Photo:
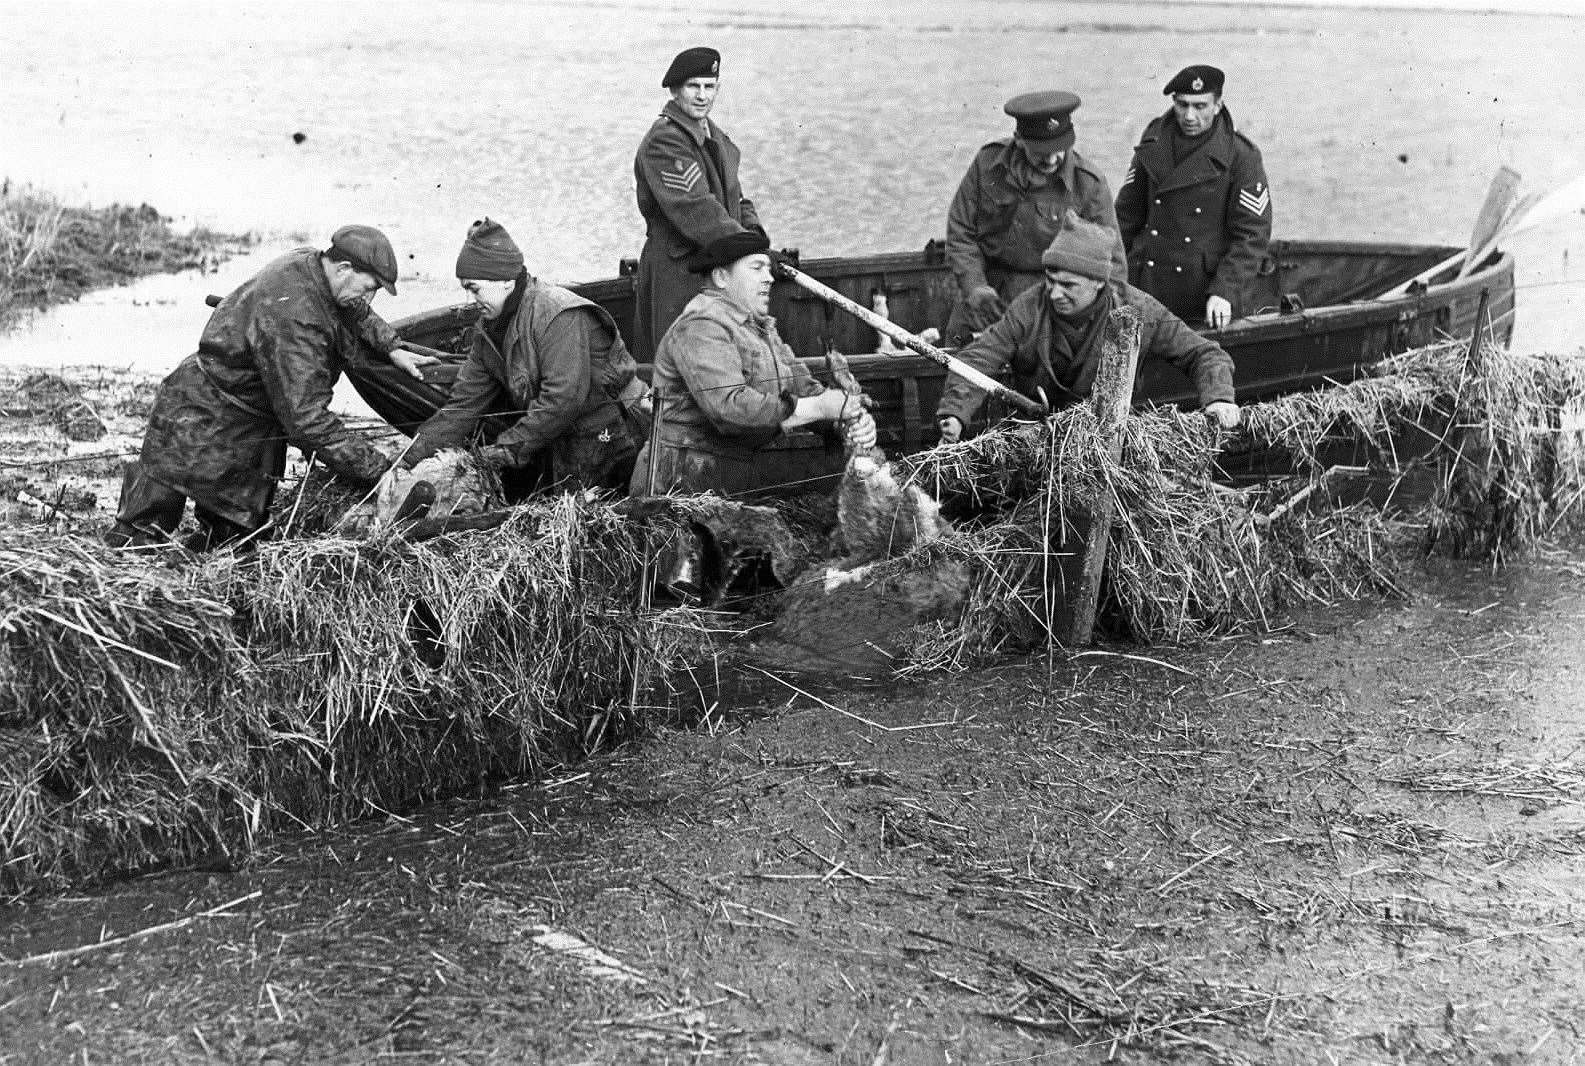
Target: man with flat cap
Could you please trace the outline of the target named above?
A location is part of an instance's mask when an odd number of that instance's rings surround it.
[[[611,316],[600,306],[563,288],[540,281],[527,272],[523,254],[504,227],[488,217],[471,225],[454,267],[461,286],[483,312],[474,329],[468,360],[460,370],[445,406],[421,426],[403,460],[408,467],[444,448],[464,446],[487,416],[505,413],[510,424],[478,452],[481,461],[502,471],[509,490],[527,491],[542,485],[566,489],[590,487],[625,491],[642,435],[629,423],[628,407],[639,403],[648,392]]]
[[[284,471],[288,443],[359,487],[372,486],[391,465],[387,457],[328,410],[333,388],[349,360],[362,357],[360,347],[369,345],[389,357],[399,342],[392,328],[374,315],[368,302],[381,287],[395,295],[398,263],[388,238],[373,226],[349,225],[336,230],[327,249],[300,248],[276,259],[216,305],[197,347],[159,386],[138,460],[127,465],[115,524],[105,537],[115,547],[167,542],[181,520],[187,498],[192,498],[200,530],[186,545],[197,551],[234,543],[251,544],[264,529],[275,489]]]
[[[1128,254],[1131,280],[1185,320],[1218,328],[1259,309],[1248,305],[1256,274],[1268,271],[1272,213],[1271,195],[1259,149],[1235,129],[1232,117],[1222,102],[1224,72],[1212,66],[1195,65],[1178,72],[1162,90],[1173,99],[1169,110],[1151,121],[1142,135],[1117,196],[1116,213]]]
[[[1044,282],[1017,297],[1002,318],[958,354],[964,362],[994,377],[1010,367],[1015,389],[1058,410],[1089,397],[1099,367],[1102,328],[1112,309],[1125,305],[1136,309],[1142,321],[1139,359],[1166,359],[1195,383],[1204,412],[1226,429],[1237,425],[1242,415],[1235,401],[1232,359],[1219,345],[1195,333],[1151,296],[1126,283],[1117,273],[1113,256],[1115,233],[1067,212],[1061,229],[1042,256]],[[943,443],[957,442],[985,400],[985,393],[953,373],[946,382],[936,415]]]
[[[634,165],[638,208],[646,223],[646,240],[639,259],[633,352],[640,361],[650,361],[664,333],[702,286],[700,278],[687,270],[683,261],[716,240],[748,231],[764,232],[752,202],[743,195],[738,176],[740,152],[729,136],[709,119],[720,85],[720,54],[712,48],[694,47],[677,54],[661,82],[672,96],[638,147]]]
[[[946,256],[961,293],[947,326],[948,344],[961,345],[995,321],[1015,297],[1041,281],[1041,256],[1057,232],[1065,211],[1072,209],[1081,217],[1116,231],[1112,196],[1105,178],[1073,148],[1076,137],[1071,117],[1081,102],[1072,92],[1029,92],[1009,99],[1003,109],[1015,119],[1014,136],[988,143],[977,152],[948,209]],[[1115,256],[1120,268],[1126,263],[1120,239]]]
[[[647,443],[640,453],[629,490],[637,496],[648,492],[651,462],[657,491],[683,493],[713,492],[726,497],[742,496],[767,487],[755,463],[756,453],[786,431],[821,421],[839,422],[855,448],[869,448],[877,432],[872,418],[847,392],[822,386],[780,338],[768,310],[773,271],[768,239],[761,233],[744,232],[720,236],[690,257],[687,265],[705,285],[667,332],[656,353],[653,382],[660,425],[655,453]]]

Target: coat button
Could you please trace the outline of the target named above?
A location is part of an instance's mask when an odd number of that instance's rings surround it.
[[[1150,236],[1159,236],[1158,230],[1154,229],[1150,229]]]
[[[1175,272],[1179,273],[1183,273],[1183,266],[1175,266]]]
[[[1194,213],[1198,215],[1202,213],[1202,209],[1198,207],[1194,208]]]
[[[1147,260],[1146,263],[1147,267],[1154,267],[1155,265],[1154,260]]]
[[[1184,238],[1184,243],[1192,243],[1192,239],[1186,235]]]
[[[1161,201],[1160,199],[1156,199],[1152,202],[1157,206],[1161,205]]]

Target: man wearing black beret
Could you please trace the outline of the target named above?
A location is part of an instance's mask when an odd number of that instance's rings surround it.
[[[645,495],[652,480],[661,492],[710,493],[737,498],[767,487],[755,455],[784,432],[820,421],[840,422],[851,444],[862,450],[874,445],[876,430],[872,417],[846,392],[821,385],[779,336],[768,312],[772,276],[769,243],[762,233],[742,232],[719,237],[690,256],[686,264],[704,286],[669,329],[656,352],[653,380],[659,424],[657,448],[646,444],[640,452],[629,490],[635,495]]]
[[[720,54],[713,48],[694,47],[675,56],[661,83],[672,96],[641,142],[634,163],[638,206],[647,230],[638,270],[633,352],[642,363],[652,360],[661,337],[702,285],[699,277],[686,270],[682,261],[716,239],[749,231],[764,232],[752,201],[743,196],[738,175],[740,151],[723,130],[708,119],[720,85]]]
[[[1250,306],[1253,279],[1267,268],[1272,219],[1271,195],[1259,149],[1236,129],[1222,99],[1224,72],[1208,65],[1183,68],[1162,90],[1173,99],[1171,108],[1146,126],[1116,199],[1116,214],[1128,252],[1130,283],[1150,293],[1184,320],[1219,328],[1258,309]]]
[[[1071,115],[1080,105],[1079,97],[1071,92],[1045,91],[1020,94],[1007,101],[1003,110],[1015,120],[1014,136],[989,142],[978,151],[948,208],[946,256],[961,295],[947,324],[948,343],[959,346],[997,320],[1014,298],[1043,280],[1041,256],[1059,229],[1066,210],[1115,231],[1117,226],[1110,189],[1103,175],[1074,149],[1076,136]],[[1115,255],[1120,276],[1127,264],[1120,238]]]

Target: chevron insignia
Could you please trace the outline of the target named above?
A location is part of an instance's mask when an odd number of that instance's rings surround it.
[[[1124,186],[1128,185],[1135,179],[1137,171],[1135,165],[1131,163],[1121,185]]]
[[[669,188],[675,191],[684,193],[691,192],[702,175],[702,171],[697,161],[686,163],[680,159],[675,161],[675,171],[669,170],[661,172],[660,177],[662,182]]]
[[[1270,197],[1269,188],[1265,187],[1264,183],[1259,182],[1251,189],[1240,189],[1238,197],[1240,205],[1251,214],[1258,216],[1265,214],[1270,205]]]

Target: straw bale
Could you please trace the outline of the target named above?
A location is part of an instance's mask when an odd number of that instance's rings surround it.
[[[192,561],[174,552],[153,556],[112,552],[88,540],[0,535],[0,783],[0,891],[17,892],[93,879],[118,871],[212,855],[227,863],[244,859],[262,837],[293,826],[324,827],[372,812],[393,811],[502,776],[525,774],[669,714],[671,673],[706,656],[712,637],[690,610],[641,615],[631,608],[641,563],[640,531],[602,500],[566,495],[518,507],[500,529],[409,544],[398,538],[290,540]]]

